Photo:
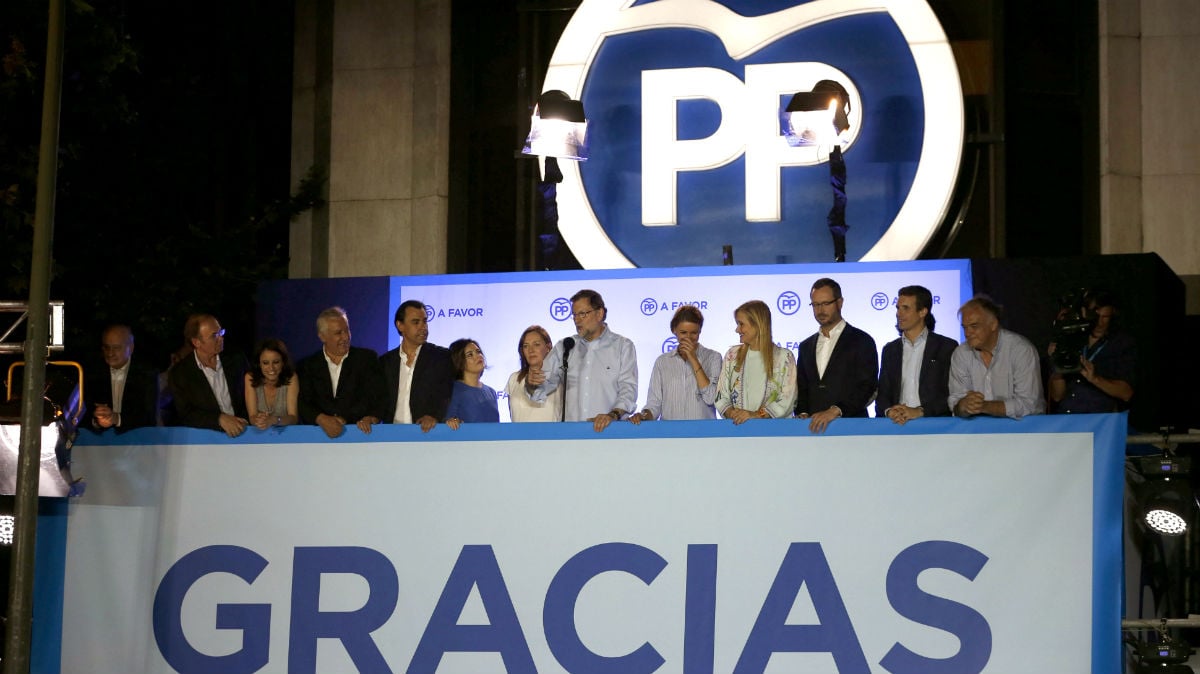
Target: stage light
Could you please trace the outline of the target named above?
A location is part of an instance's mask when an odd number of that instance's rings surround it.
[[[833,242],[835,262],[845,262],[847,253],[845,235],[849,228],[845,216],[847,202],[846,185],[846,165],[842,154],[843,134],[849,127],[848,113],[850,108],[849,94],[844,86],[832,80],[821,80],[808,92],[797,92],[780,114],[783,134],[790,146],[830,146],[828,158],[833,205],[827,216],[827,224]]]
[[[819,145],[840,145],[841,134],[848,129],[849,96],[843,85],[831,80],[822,80],[816,84],[810,92],[799,92],[793,95],[782,114],[783,135],[791,146]]]
[[[1187,533],[1188,527],[1196,512],[1196,500],[1190,481],[1190,459],[1186,457],[1176,457],[1165,453],[1161,456],[1149,457],[1137,457],[1134,461],[1139,473],[1145,478],[1139,492],[1144,522],[1154,531],[1166,536],[1180,536]]]
[[[562,178],[557,167],[557,158],[578,161],[586,161],[588,156],[587,137],[587,121],[582,103],[569,97],[564,91],[550,90],[541,94],[531,117],[530,131],[521,154],[539,156],[543,181],[550,182],[561,182]]]

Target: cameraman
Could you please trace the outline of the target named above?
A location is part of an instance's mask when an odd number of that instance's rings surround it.
[[[1090,319],[1092,327],[1080,356],[1080,368],[1078,372],[1064,373],[1054,370],[1048,380],[1048,398],[1055,406],[1055,413],[1100,413],[1126,410],[1134,392],[1132,382],[1136,373],[1136,346],[1131,336],[1117,330],[1117,308],[1113,295],[1105,291],[1096,291],[1087,295],[1084,306],[1084,316]],[[1051,344],[1049,350],[1052,355],[1056,345]]]

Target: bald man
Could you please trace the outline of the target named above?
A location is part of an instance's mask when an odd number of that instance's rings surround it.
[[[152,368],[133,358],[135,340],[131,328],[125,325],[112,325],[103,330],[101,343],[104,365],[88,370],[83,394],[89,406],[80,426],[101,433],[111,428],[118,432],[157,424],[158,375]]]

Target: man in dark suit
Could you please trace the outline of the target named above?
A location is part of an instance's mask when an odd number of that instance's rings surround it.
[[[818,433],[823,432],[830,422],[839,417],[866,417],[868,404],[874,395],[877,381],[878,357],[874,340],[865,332],[846,323],[841,316],[843,301],[840,285],[832,279],[822,278],[815,282],[810,293],[810,301],[819,331],[801,343],[797,374],[797,392],[796,415],[802,419],[810,419],[810,431]]]
[[[102,353],[105,366],[95,370],[86,378],[84,394],[91,404],[80,426],[99,432],[112,428],[118,432],[157,424],[158,374],[139,360],[132,359],[135,339],[131,329],[125,325],[111,325],[102,332]]]
[[[364,433],[370,433],[372,425],[381,422],[376,412],[383,394],[377,353],[371,349],[351,346],[351,334],[346,313],[339,307],[332,307],[321,312],[317,319],[318,336],[323,346],[321,350],[301,361],[297,368],[300,385],[298,405],[302,423],[319,425],[331,439],[340,436],[347,424],[355,424]]]
[[[444,419],[449,403],[455,377],[448,349],[428,342],[428,329],[426,307],[421,301],[407,300],[398,307],[394,317],[395,326],[401,337],[401,345],[383,355],[380,360],[384,376],[387,404],[380,414],[396,423],[418,423],[426,433]]]
[[[919,285],[902,287],[898,293],[896,309],[897,328],[901,336],[883,347],[878,394],[876,400],[876,417],[886,417],[899,424],[924,416],[949,416],[951,412],[948,404],[950,367],[952,355],[958,344],[956,340],[934,333],[935,319],[931,312],[932,296],[929,290]]]
[[[225,331],[214,316],[203,314],[190,316],[185,326],[184,335],[193,347],[193,353],[183,358],[170,369],[167,380],[172,393],[177,423],[182,426],[223,431],[230,437],[237,437],[244,431],[247,424],[244,391],[245,359],[232,356],[222,358]]]

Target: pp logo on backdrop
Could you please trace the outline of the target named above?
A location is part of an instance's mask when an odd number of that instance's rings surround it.
[[[800,309],[802,302],[800,296],[795,291],[785,291],[778,296],[776,305],[778,310],[785,315],[794,315]]]
[[[892,305],[892,301],[889,295],[883,292],[877,292],[870,298],[871,305],[875,310],[880,311],[887,309]]]
[[[641,301],[639,309],[644,316],[653,316],[658,310],[659,305],[658,301],[653,298],[646,298]]]
[[[563,321],[571,318],[573,310],[573,305],[569,299],[560,297],[552,301],[549,308],[550,316],[556,321]]]
[[[678,339],[673,336],[666,338],[662,344],[662,353],[666,354],[675,351],[678,347]]]
[[[952,53],[932,9],[918,0],[583,0],[555,48],[543,89],[560,89],[583,101],[589,120],[590,159],[586,163],[562,162],[564,180],[558,191],[561,230],[575,255],[586,268],[718,264],[723,244],[733,245],[742,263],[805,262],[833,258],[825,217],[832,204],[828,146],[790,146],[780,133],[779,110],[793,93],[810,90],[819,80],[834,80],[850,94],[850,127],[841,143],[848,173],[848,259],[914,259],[946,213],[958,171],[963,129],[961,90]]]
[[[425,304],[425,310],[427,322],[432,322],[435,318],[437,314],[435,308],[431,305]]]

